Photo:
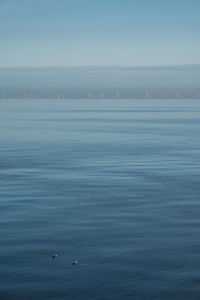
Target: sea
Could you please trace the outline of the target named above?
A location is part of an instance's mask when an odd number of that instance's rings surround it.
[[[65,300],[200,300],[200,100],[188,99],[133,100],[121,99],[0,99],[0,300],[30,300],[34,299]]]

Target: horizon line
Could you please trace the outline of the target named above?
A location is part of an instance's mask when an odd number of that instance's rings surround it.
[[[132,65],[128,66],[124,65],[53,65],[33,66],[0,66],[0,69],[39,69],[58,68],[68,69],[73,68],[97,68],[121,68],[125,69],[142,68],[156,68],[175,67],[187,67],[200,66],[200,63],[189,63],[187,64],[171,64],[163,65],[165,64],[157,65]]]

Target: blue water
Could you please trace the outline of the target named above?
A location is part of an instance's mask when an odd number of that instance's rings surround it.
[[[0,274],[0,299],[57,299],[94,300],[98,299],[171,300],[200,300],[200,101],[196,100],[14,100],[6,99],[0,101]],[[79,260],[77,267],[70,264],[74,260]],[[58,254],[58,259],[51,259],[54,253]]]

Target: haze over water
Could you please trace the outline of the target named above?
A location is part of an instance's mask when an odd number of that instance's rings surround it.
[[[196,100],[31,100],[7,100],[0,101],[0,231],[1,241],[0,264],[0,296],[1,300],[10,299],[91,299],[185,300],[199,300],[200,296],[200,220],[199,184],[200,172],[200,102]],[[73,260],[78,260],[79,264],[75,266],[70,265]],[[59,254],[57,260],[50,257],[55,253]]]

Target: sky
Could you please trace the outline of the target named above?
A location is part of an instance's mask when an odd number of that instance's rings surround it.
[[[0,67],[34,67],[59,66],[149,66],[200,64],[200,0],[87,0],[0,0]]]

